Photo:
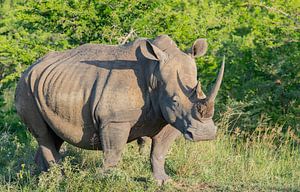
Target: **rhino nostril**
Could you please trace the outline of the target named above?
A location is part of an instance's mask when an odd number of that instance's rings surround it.
[[[184,135],[185,139],[192,141],[193,141],[193,135],[190,131],[186,131]]]

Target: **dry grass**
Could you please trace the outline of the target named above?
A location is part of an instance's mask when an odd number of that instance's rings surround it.
[[[120,163],[117,168],[108,173],[104,174],[99,171],[102,163],[102,153],[98,151],[92,151],[82,150],[66,144],[63,148],[64,160],[62,165],[53,167],[49,172],[36,175],[32,175],[36,168],[32,158],[37,143],[28,135],[26,144],[19,140],[12,134],[1,133],[1,161],[2,166],[0,176],[0,191],[127,191],[300,191],[300,158],[299,139],[291,129],[284,133],[279,125],[271,126],[262,122],[252,134],[242,131],[237,127],[230,131],[232,113],[227,111],[222,116],[218,123],[219,129],[218,137],[215,141],[192,143],[181,138],[175,142],[167,158],[166,170],[173,180],[160,188],[152,178],[149,160],[150,142],[146,146],[145,155],[139,155],[137,143],[133,142],[127,145]],[[61,177],[61,168],[63,168],[65,175]]]

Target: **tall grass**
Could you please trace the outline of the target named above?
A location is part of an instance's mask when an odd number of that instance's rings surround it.
[[[15,154],[7,158],[2,159],[2,166],[0,176],[0,191],[121,191],[197,191],[201,190],[212,191],[300,191],[300,159],[299,138],[289,129],[285,134],[281,130],[281,126],[277,125],[272,126],[265,123],[264,118],[253,133],[242,132],[238,127],[228,129],[232,123],[233,110],[229,109],[220,116],[218,123],[219,128],[218,138],[214,141],[194,143],[186,141],[182,138],[178,139],[174,144],[167,158],[166,165],[166,171],[171,177],[173,181],[161,187],[157,186],[151,175],[149,159],[150,144],[146,145],[145,154],[141,156],[138,151],[138,147],[135,142],[128,144],[124,152],[123,157],[118,167],[107,173],[102,173],[100,169],[102,162],[102,153],[98,151],[87,151],[65,144],[62,151],[64,158],[62,165],[52,167],[50,171],[46,173],[32,174],[37,171],[33,161],[34,150],[36,143],[32,137],[28,136],[28,140],[26,146],[22,141],[14,139],[14,135],[6,132],[1,133],[1,156],[7,155],[5,152]],[[64,175],[60,174],[63,168]]]

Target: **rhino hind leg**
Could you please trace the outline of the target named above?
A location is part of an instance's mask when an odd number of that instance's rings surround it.
[[[60,163],[61,161],[61,155],[59,154],[59,150],[56,148],[54,138],[49,134],[50,135],[46,135],[40,139],[38,139],[39,147],[38,151],[39,150],[41,151],[41,155],[44,160],[45,165],[46,169],[46,170],[53,164]]]
[[[27,126],[30,131],[37,141],[39,146],[35,155],[35,161],[41,171],[47,171],[51,164],[58,163],[62,162],[61,161],[61,155],[59,154],[59,150],[63,142],[63,140],[56,135],[44,121],[41,117],[39,113],[37,114],[31,114],[31,116],[30,113],[27,115],[32,117],[25,120]]]
[[[35,102],[30,90],[22,77],[17,87],[16,92],[15,101],[17,112],[27,127],[28,129],[38,142],[39,146],[35,156],[35,160],[38,165],[42,171],[46,171],[52,163],[56,163],[60,162],[61,158],[59,153],[59,149],[63,141],[52,131],[43,118],[38,109]]]
[[[61,157],[59,153],[60,148],[64,141],[56,135],[55,134],[52,130],[49,130],[51,136],[49,135],[50,138],[52,138],[54,144],[54,148],[52,144],[52,156],[56,158],[54,159],[47,157],[46,159],[43,152],[41,146],[39,146],[37,151],[35,155],[35,163],[37,164],[41,171],[47,171],[51,163],[60,163],[61,161]]]
[[[42,153],[40,147],[38,147],[38,149],[35,154],[34,160],[35,162],[38,166],[41,171],[45,171],[47,170],[47,166],[45,160],[42,155]]]
[[[169,125],[166,125],[159,133],[152,138],[152,141],[150,158],[152,169],[153,175],[154,177],[157,181],[159,185],[161,185],[168,181],[170,178],[165,172],[164,166],[165,162],[165,157],[174,140],[180,135],[180,132],[174,128]]]
[[[146,143],[146,137],[139,137],[138,139],[137,137],[137,142],[139,149],[139,151],[140,155],[144,155],[146,150],[146,145],[145,147]]]

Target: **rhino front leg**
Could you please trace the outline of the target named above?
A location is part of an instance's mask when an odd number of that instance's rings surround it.
[[[170,125],[167,125],[155,136],[152,138],[151,153],[150,157],[153,175],[158,182],[159,186],[160,185],[164,184],[168,179],[169,181],[169,177],[165,172],[164,166],[165,162],[165,157],[170,147],[173,142],[180,134],[181,133]]]
[[[104,154],[103,169],[106,170],[112,167],[116,166],[120,159],[124,148],[126,145],[131,127],[129,123],[109,123],[108,125],[101,130],[100,138],[101,140],[103,152]]]

